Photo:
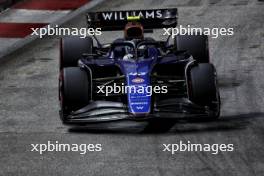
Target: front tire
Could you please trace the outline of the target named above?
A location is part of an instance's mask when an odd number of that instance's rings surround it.
[[[78,67],[67,67],[62,70],[60,81],[59,93],[61,106],[61,117],[64,122],[66,118],[72,111],[75,111],[87,105],[90,101],[91,97],[90,93],[91,87],[91,80],[86,71]]]
[[[218,118],[220,115],[220,96],[217,84],[216,76],[216,72],[214,66],[211,64],[205,63],[201,63],[191,68],[189,78],[189,83],[190,81],[189,88],[189,92],[190,100],[198,105],[203,106],[208,106],[210,110],[214,112],[214,113],[209,116],[212,118]]]

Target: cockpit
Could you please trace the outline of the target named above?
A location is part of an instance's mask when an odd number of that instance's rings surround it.
[[[156,42],[152,42],[146,41],[145,40],[138,42],[139,41],[130,40],[132,41],[127,41],[117,42],[112,44],[112,49],[111,58],[126,60],[134,60],[149,59],[155,57],[156,57],[159,55],[159,51],[157,48],[157,44]]]
[[[141,23],[136,21],[132,21],[127,23],[124,29],[124,38],[118,39],[112,43],[112,53],[111,57],[116,59],[120,59],[129,61],[130,60],[147,59],[158,55],[159,53],[158,49],[158,44],[154,39],[150,38],[144,38],[144,29]]]

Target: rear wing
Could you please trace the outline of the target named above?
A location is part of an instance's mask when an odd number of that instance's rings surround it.
[[[176,27],[177,23],[177,16],[178,18],[177,8],[172,8],[168,9],[163,9],[143,10],[139,10],[117,11],[113,11],[95,12],[91,12],[87,13],[87,18],[88,26],[90,27],[97,28],[101,28],[102,31],[104,31],[123,30],[125,26],[131,17],[140,17],[139,21],[143,25],[144,29],[149,29],[147,30],[172,27]]]

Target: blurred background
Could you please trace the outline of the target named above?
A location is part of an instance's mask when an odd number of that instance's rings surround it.
[[[0,0],[0,12],[1,12],[8,8],[16,3],[20,1],[23,1],[21,0]]]

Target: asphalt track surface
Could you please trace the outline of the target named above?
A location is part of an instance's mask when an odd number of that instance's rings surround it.
[[[85,128],[80,129],[70,128],[61,124],[58,113],[59,108],[57,95],[59,47],[58,38],[39,39],[20,50],[5,58],[6,61],[1,63],[0,70],[0,175],[86,175],[136,175],[166,176],[173,175],[196,175],[200,176],[225,175],[239,176],[264,175],[264,79],[264,35],[263,31],[264,25],[264,2],[256,1],[238,0],[224,1],[220,0],[206,1],[195,0],[191,1],[160,0],[144,1],[137,0],[127,1],[115,0],[117,1],[107,1],[93,10],[135,9],[177,7],[179,8],[179,24],[189,24],[204,27],[234,27],[236,33],[230,37],[220,37],[216,39],[210,39],[210,51],[211,59],[217,69],[221,88],[222,112],[220,120],[211,122],[177,122],[169,132],[163,133],[144,133],[144,124],[137,125],[131,124],[122,124],[111,130],[105,128],[105,130]],[[41,155],[35,152],[30,152],[30,143],[47,143],[48,140],[63,143],[102,143],[104,151],[97,153],[89,153],[82,155],[75,152],[52,152]],[[172,155],[163,151],[162,143],[177,143],[181,140],[185,142],[190,141],[194,143],[233,143],[236,149],[232,152],[220,153],[216,156],[206,152],[183,152]],[[81,15],[64,26],[85,26],[85,18]],[[114,39],[118,34],[113,32],[101,37],[103,41]]]

